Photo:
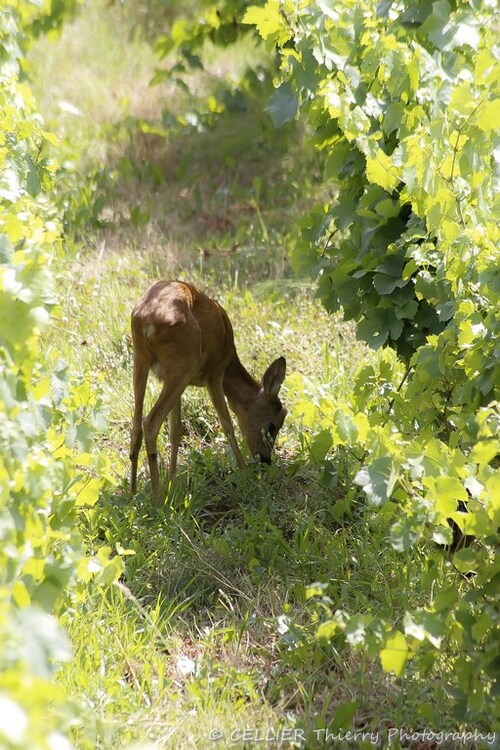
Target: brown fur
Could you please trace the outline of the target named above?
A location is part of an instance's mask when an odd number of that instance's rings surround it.
[[[130,456],[132,464],[131,492],[136,492],[138,457],[144,434],[154,496],[158,497],[159,485],[156,445],[158,433],[164,420],[170,413],[170,429],[171,449],[169,465],[169,479],[175,475],[181,432],[181,395],[188,385],[207,388],[224,432],[230,443],[239,466],[245,466],[244,460],[235,437],[226,402],[226,397],[237,419],[252,455],[258,454],[263,461],[270,462],[272,448],[277,434],[283,423],[286,413],[278,398],[278,393],[285,376],[286,364],[283,356],[271,364],[259,384],[241,364],[236,351],[232,326],[225,310],[216,302],[190,284],[178,281],[161,281],[152,285],[134,307],[131,320],[134,355],[134,394],[135,404]],[[161,393],[149,414],[143,419],[143,403],[148,375],[150,370],[164,383]]]

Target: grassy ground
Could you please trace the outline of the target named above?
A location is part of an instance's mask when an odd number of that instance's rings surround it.
[[[386,542],[386,525],[374,522],[351,487],[340,481],[330,489],[307,459],[307,431],[291,417],[281,434],[275,464],[268,470],[236,471],[226,453],[226,444],[204,393],[193,388],[184,400],[184,436],[180,472],[161,510],[153,506],[143,462],[138,497],[128,499],[128,446],[132,407],[129,314],[134,302],[154,278],[178,276],[192,280],[222,302],[233,320],[240,357],[258,375],[274,357],[285,354],[290,373],[300,373],[337,395],[348,392],[358,363],[370,356],[354,338],[352,328],[321,310],[306,283],[292,279],[286,255],[293,221],[308,204],[318,172],[315,157],[304,148],[300,131],[277,133],[271,147],[258,136],[265,124],[253,113],[228,112],[208,127],[152,132],[151,123],[168,122],[162,112],[184,117],[205,95],[238,74],[246,55],[261,54],[249,47],[218,54],[207,49],[208,72],[193,75],[190,95],[167,86],[148,88],[156,62],[135,18],[120,5],[89,4],[55,43],[41,42],[31,58],[41,110],[61,140],[61,154],[82,178],[60,180],[69,230],[79,232],[79,241],[68,239],[68,254],[58,269],[62,305],[46,345],[66,358],[74,372],[85,372],[104,393],[110,415],[98,449],[109,457],[116,482],[102,498],[98,507],[82,515],[82,526],[90,549],[108,545],[128,550],[122,584],[104,596],[97,591],[65,617],[76,658],[60,673],[60,682],[79,707],[80,723],[73,727],[77,748],[121,748],[134,741],[142,747],[288,747],[292,736],[301,747],[352,747],[354,742],[325,740],[324,727],[381,733],[391,727],[453,726],[447,696],[438,679],[425,684],[390,678],[377,661],[334,640],[322,643],[308,636],[314,614],[305,597],[306,587],[317,581],[327,584],[333,610],[401,616],[426,597],[415,585],[427,563],[417,552],[402,558]],[[285,729],[292,734],[272,742],[272,733]],[[152,382],[147,397],[150,404],[158,388]],[[166,432],[162,437],[162,453],[168,450]],[[293,413],[285,383],[284,400]],[[374,733],[363,746],[373,746]]]

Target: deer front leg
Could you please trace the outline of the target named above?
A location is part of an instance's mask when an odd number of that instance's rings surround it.
[[[245,468],[246,464],[235,436],[233,425],[224,394],[222,382],[222,377],[207,384],[207,389],[220,422],[222,429],[230,444],[236,459],[237,463],[240,468]]]
[[[134,414],[131,435],[130,460],[131,460],[131,495],[135,495],[137,488],[137,480],[138,458],[143,437],[142,416],[145,391],[148,377],[149,363],[144,361],[139,357],[135,357],[134,362],[133,384],[134,390]]]

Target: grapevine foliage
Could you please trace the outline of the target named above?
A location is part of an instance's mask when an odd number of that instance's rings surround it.
[[[325,307],[357,322],[357,334],[375,349],[384,348],[375,363],[360,369],[350,401],[341,401],[295,374],[286,381],[296,402],[295,417],[313,432],[311,455],[331,464],[332,455],[347,448],[352,459],[352,478],[373,508],[390,520],[390,543],[403,553],[420,541],[451,545],[453,568],[444,576],[432,556],[422,590],[429,592],[429,606],[406,615],[401,625],[332,609],[328,597],[321,600],[317,615],[323,619],[316,637],[362,630],[366,647],[378,652],[384,669],[401,675],[410,660],[427,674],[442,649],[448,654],[450,690],[455,697],[458,720],[493,716],[500,695],[496,680],[500,651],[497,639],[499,562],[494,557],[500,523],[500,500],[498,387],[500,382],[500,281],[498,207],[498,129],[500,125],[500,80],[493,4],[473,2],[342,1],[269,0],[254,4],[228,1],[219,4],[205,3],[206,13],[195,20],[178,21],[162,51],[178,48],[182,69],[191,64],[206,37],[215,41],[230,19],[234,33],[254,32],[267,44],[275,89],[266,109],[276,127],[302,116],[308,123],[314,145],[324,156],[324,176],[332,197],[316,205],[307,217],[299,217],[292,261],[298,273],[313,276]],[[460,533],[473,544],[457,550]],[[459,532],[453,541],[450,518]],[[311,602],[322,597],[312,588]]]
[[[50,199],[56,165],[45,155],[47,144],[56,142],[53,136],[45,131],[28,86],[21,82],[22,49],[36,14],[43,16],[43,4],[14,3],[0,14],[0,314],[0,746],[12,748],[44,748],[69,745],[63,737],[75,717],[66,707],[66,696],[51,679],[60,662],[71,657],[70,645],[56,618],[73,598],[81,596],[84,586],[99,570],[111,582],[120,572],[120,559],[109,560],[105,549],[90,565],[76,526],[77,508],[95,504],[102,481],[91,477],[84,468],[96,464],[90,453],[95,428],[102,427],[103,414],[99,396],[82,377],[70,379],[66,363],[55,364],[58,354],[52,350],[50,368],[46,362],[42,336],[50,322],[50,312],[56,303],[51,264],[60,246],[60,223]]]

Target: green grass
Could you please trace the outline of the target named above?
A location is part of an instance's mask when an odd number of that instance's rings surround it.
[[[122,748],[131,742],[169,748],[248,747],[239,730],[296,729],[305,733],[307,748],[325,746],[313,731],[329,725],[340,706],[356,703],[356,713],[346,726],[381,732],[388,727],[454,726],[449,699],[436,671],[428,682],[395,679],[383,673],[378,660],[335,640],[320,642],[313,636],[320,606],[307,600],[305,589],[315,581],[327,585],[331,608],[401,619],[407,609],[425,605],[427,593],[416,585],[429,562],[416,551],[401,557],[389,546],[383,516],[375,520],[341,470],[349,451],[336,455],[339,482],[329,489],[307,453],[308,431],[291,415],[280,435],[275,464],[268,470],[237,471],[226,451],[226,443],[204,391],[192,389],[184,396],[184,429],[179,473],[161,510],[153,505],[143,453],[138,496],[128,496],[128,445],[132,411],[130,314],[133,304],[155,278],[178,276],[195,282],[224,304],[232,320],[241,360],[258,376],[274,356],[286,355],[289,374],[300,373],[340,400],[348,394],[358,365],[372,356],[355,339],[352,327],[323,312],[306,282],[293,280],[286,255],[292,223],[311,200],[315,155],[301,150],[301,132],[276,137],[274,159],[259,139],[259,118],[229,112],[200,131],[175,127],[165,139],[144,132],[137,123],[158,120],[171,91],[148,87],[156,62],[147,43],[120,4],[86,6],[54,46],[42,41],[31,57],[40,106],[62,143],[62,153],[73,161],[76,178],[60,185],[62,202],[72,196],[73,233],[68,240],[68,256],[57,268],[61,303],[45,343],[49,361],[66,360],[75,374],[85,373],[107,404],[108,424],[95,449],[108,457],[114,479],[95,508],[82,511],[81,526],[90,551],[105,545],[125,550],[125,573],[119,587],[92,591],[83,603],[77,601],[64,618],[75,654],[58,678],[81,717],[72,730],[77,748]],[[192,86],[197,101],[241,67],[241,50],[226,50],[220,59],[208,49],[209,73],[196,75]],[[179,94],[175,104],[178,115],[194,102]],[[159,386],[150,381],[146,405],[151,405]],[[57,105],[67,100],[81,113],[77,117]],[[294,405],[285,383],[283,398],[292,415]],[[96,214],[92,212],[94,194],[105,196]],[[162,455],[169,451],[166,431],[160,438]],[[220,743],[210,739],[211,730],[224,733]],[[290,746],[284,741],[265,746]]]

